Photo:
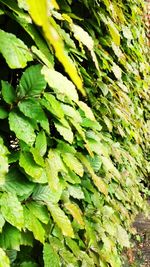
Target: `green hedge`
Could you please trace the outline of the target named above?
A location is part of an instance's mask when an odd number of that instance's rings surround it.
[[[1,70],[0,77],[1,81],[0,98],[0,207],[0,267],[16,266],[23,267],[56,267],[60,266],[69,267],[107,266],[118,267],[124,265],[121,256],[122,249],[130,247],[130,238],[134,231],[132,224],[137,214],[141,211],[147,212],[148,207],[145,200],[149,193],[148,187],[149,159],[149,137],[150,123],[148,86],[150,85],[149,78],[148,49],[146,45],[145,33],[142,17],[144,6],[143,1],[89,0],[76,1],[68,0],[55,1],[27,0],[10,1],[0,0],[0,52]]]

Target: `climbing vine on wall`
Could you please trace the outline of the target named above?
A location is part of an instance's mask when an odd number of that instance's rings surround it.
[[[107,266],[117,267],[122,266],[121,252],[124,247],[130,247],[130,237],[134,232],[132,222],[139,211],[147,211],[146,197],[149,192],[147,188],[147,179],[150,168],[148,163],[149,157],[149,133],[150,127],[149,104],[149,69],[144,27],[142,20],[142,14],[144,6],[143,1],[133,1],[87,0],[77,1],[67,0],[55,1],[25,0],[11,1],[0,0],[0,58],[1,62],[0,117],[0,257],[0,266],[41,267],[74,266],[78,267]]]

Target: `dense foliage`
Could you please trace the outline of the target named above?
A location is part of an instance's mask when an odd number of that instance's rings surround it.
[[[124,247],[130,247],[129,239],[133,232],[132,223],[138,211],[147,211],[145,199],[148,193],[147,184],[147,179],[150,168],[148,162],[150,119],[149,109],[148,78],[149,69],[142,16],[144,6],[141,0],[82,0],[77,1],[67,0],[50,1],[32,0],[0,0],[0,58],[1,62],[0,117],[0,232],[0,267],[36,267],[40,266],[51,267],[63,266],[74,267],[110,266],[115,267],[122,266],[121,252]]]

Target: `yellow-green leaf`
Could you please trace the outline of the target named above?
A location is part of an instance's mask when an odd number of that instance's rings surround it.
[[[77,204],[74,204],[70,202],[66,202],[68,203],[65,203],[65,207],[71,214],[76,221],[82,226],[84,226],[84,222],[82,216],[83,216],[82,212],[78,206]]]
[[[64,236],[72,237],[73,239],[74,235],[73,228],[72,229],[71,223],[68,218],[65,214],[63,210],[56,204],[49,203],[47,204],[48,208],[49,209],[53,219],[60,228],[61,229]]]

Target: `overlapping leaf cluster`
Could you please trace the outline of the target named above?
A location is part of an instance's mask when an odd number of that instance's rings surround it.
[[[133,231],[131,226],[136,214],[141,210],[146,212],[147,206],[144,200],[148,190],[146,186],[149,169],[148,163],[149,139],[149,112],[148,77],[149,69],[145,44],[145,35],[142,20],[143,1],[112,1],[108,0],[96,1],[74,1],[70,0],[52,1],[28,0],[8,1],[0,0],[0,15],[1,20],[0,39],[1,64],[3,68],[1,75],[0,114],[0,184],[1,188],[0,197],[0,266],[14,266],[29,267],[86,266],[116,267],[122,266],[121,255],[122,248],[130,246],[129,238]]]

